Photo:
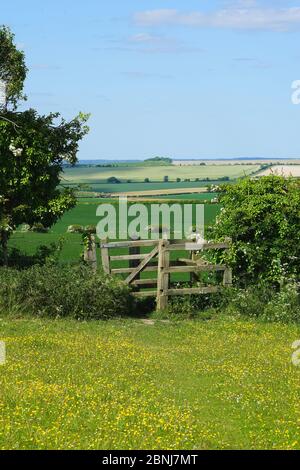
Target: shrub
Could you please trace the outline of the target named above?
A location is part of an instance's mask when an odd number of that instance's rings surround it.
[[[300,323],[300,284],[291,279],[289,282],[280,289],[271,288],[266,285],[252,286],[246,289],[235,288],[229,289],[222,289],[219,293],[207,295],[183,296],[174,297],[170,299],[168,307],[165,311],[157,313],[158,317],[176,319],[181,320],[195,318],[208,319],[217,314],[224,314],[232,316],[239,316],[258,319],[269,322],[294,323]]]
[[[8,266],[20,269],[28,268],[34,265],[43,265],[47,263],[54,263],[58,262],[60,255],[64,245],[64,239],[62,236],[57,242],[53,242],[48,245],[41,245],[37,247],[35,252],[30,254],[22,252],[22,251],[14,247],[9,250],[8,257]],[[0,267],[3,262],[3,256],[0,248]]]
[[[34,223],[29,229],[29,231],[37,233],[46,233],[50,230],[41,223]]]
[[[278,292],[273,297],[267,304],[264,309],[263,318],[267,321],[279,321],[287,323],[288,322],[300,322],[300,305],[299,284],[294,282],[288,284]]]
[[[228,260],[233,268],[241,286],[260,281],[278,285],[282,280],[294,275],[300,277],[300,245],[299,241],[300,225],[300,186],[298,181],[274,175],[266,177],[262,177],[257,180],[245,179],[234,185],[225,185],[221,188],[220,203],[224,206],[212,233],[213,238],[231,237],[233,241],[231,252]]]
[[[119,179],[113,176],[111,178],[110,176],[107,180],[107,183],[110,184],[119,184],[122,182]]]
[[[133,301],[128,287],[123,283],[115,278],[102,274],[94,275],[88,267],[81,265],[74,267],[68,266],[47,265],[43,266],[35,266],[23,271],[19,271],[12,269],[0,269],[0,313],[5,314],[16,313],[24,315],[46,316],[54,318],[65,317],[71,317],[77,319],[102,319],[131,315],[133,308]]]
[[[67,233],[83,233],[84,229],[85,228],[81,225],[74,224],[76,225],[72,225],[68,226]]]
[[[299,284],[292,280],[285,285],[280,289],[271,289],[265,286],[254,287],[250,287],[244,290],[240,289],[231,289],[227,291],[226,308],[226,313],[240,315],[254,318],[258,318],[270,322],[300,322],[300,303]]]
[[[96,225],[88,225],[84,227],[83,232],[86,234],[96,234]]]

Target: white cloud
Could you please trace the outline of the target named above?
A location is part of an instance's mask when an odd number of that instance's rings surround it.
[[[165,25],[175,25],[192,26],[206,28],[215,28],[241,30],[287,31],[300,29],[300,7],[282,8],[258,8],[252,0],[241,0],[233,6],[217,10],[208,13],[199,11],[187,12],[181,12],[175,9],[168,9],[152,10],[136,13],[134,17],[136,23],[146,26]]]

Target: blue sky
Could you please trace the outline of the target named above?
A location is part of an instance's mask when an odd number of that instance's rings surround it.
[[[92,113],[90,134],[81,145],[80,158],[142,158],[163,155],[179,158],[226,158],[242,156],[289,157],[300,157],[299,127],[300,123],[300,107],[291,103],[291,83],[300,78],[300,0],[239,0],[233,1],[197,0],[54,0],[42,2],[37,0],[15,0],[1,4],[0,23],[9,25],[15,33],[17,43],[26,53],[29,72],[26,89],[29,99],[26,105],[37,108],[42,114],[58,110],[69,119],[80,111]]]

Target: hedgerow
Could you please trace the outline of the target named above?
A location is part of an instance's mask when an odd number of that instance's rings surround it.
[[[7,268],[0,268],[0,311],[1,315],[8,314],[43,316],[55,318],[64,317],[71,317],[77,319],[104,319],[131,315],[133,310],[133,300],[130,293],[130,289],[123,283],[117,279],[103,274],[93,274],[89,268],[83,265],[73,266],[48,265],[42,266],[36,265],[26,270],[19,270]]]

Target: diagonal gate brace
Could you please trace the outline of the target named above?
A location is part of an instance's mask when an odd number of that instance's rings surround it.
[[[137,276],[146,266],[149,262],[153,258],[158,254],[159,250],[158,246],[157,248],[156,246],[147,256],[132,272],[126,279],[125,282],[126,284],[130,284]]]

